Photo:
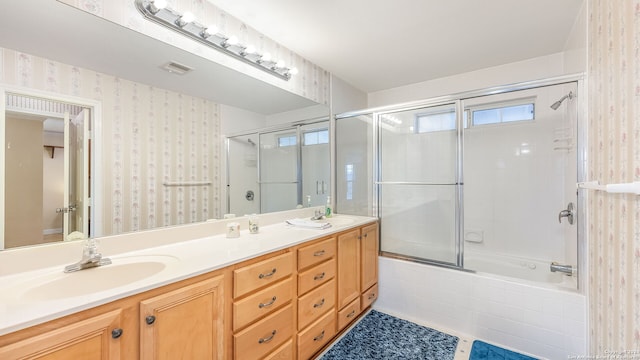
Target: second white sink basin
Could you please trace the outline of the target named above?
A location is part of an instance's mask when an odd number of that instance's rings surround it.
[[[70,273],[63,273],[61,268],[59,273],[50,273],[39,278],[34,282],[34,286],[25,291],[20,298],[27,301],[37,300],[51,300],[86,295],[119,287],[148,278],[165,270],[168,264],[179,260],[172,256],[152,255],[154,256],[139,256],[112,258],[112,264],[78,271]]]

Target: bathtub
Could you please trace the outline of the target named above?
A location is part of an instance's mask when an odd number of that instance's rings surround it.
[[[568,276],[562,273],[556,272],[551,272],[549,269],[551,261],[545,261],[520,257],[482,252],[465,251],[464,260],[464,268],[468,270],[472,270],[478,273],[482,273],[523,280],[532,285],[548,286],[569,289],[577,289],[577,282],[575,276]]]
[[[522,269],[519,261],[514,263],[513,258],[481,254],[475,265],[489,267],[474,273],[382,256],[379,260],[379,298],[373,305],[374,309],[452,334],[459,334],[462,338],[482,340],[544,359],[566,359],[572,356],[582,356],[587,353],[587,312],[586,297],[578,291],[563,288],[564,282],[572,278],[558,274],[563,281],[550,284],[532,280],[537,269],[540,277],[546,278],[541,270],[548,267],[548,263],[536,262],[536,269]],[[532,277],[526,280],[514,277],[515,269]],[[492,272],[504,272],[509,271],[509,276],[497,275]],[[472,265],[476,253],[470,256]]]
[[[533,286],[540,286],[548,288],[556,288],[562,290],[577,290],[577,278],[557,272],[553,273],[549,269],[551,260],[547,261],[479,251],[466,250],[464,254],[464,269],[473,271],[477,273],[500,278],[506,280],[518,281]],[[402,258],[409,257],[401,254],[408,254],[418,259],[431,259],[451,263],[455,258],[455,254],[450,246],[434,244],[429,244],[407,241],[400,241],[396,240],[383,245],[383,256]]]

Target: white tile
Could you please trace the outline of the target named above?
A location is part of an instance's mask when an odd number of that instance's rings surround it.
[[[505,291],[504,287],[498,285],[498,286],[484,282],[473,283],[472,290],[472,297],[480,299],[487,300],[504,303],[506,299],[505,298]]]
[[[526,335],[526,339],[539,343],[544,344],[558,348],[564,348],[564,334],[560,332],[557,332],[526,324],[523,326],[523,330]]]
[[[506,297],[505,302],[512,305],[520,308],[524,310],[542,311],[543,307],[542,303],[540,300],[539,294],[535,294],[528,291],[515,291],[508,288],[506,291]]]
[[[477,314],[477,326],[483,327],[515,336],[520,337],[526,337],[525,329],[522,323],[491,315],[487,314]]]
[[[579,338],[585,338],[586,330],[586,324],[583,322],[581,322],[565,319],[564,318],[562,331],[566,334],[569,334],[574,337]]]
[[[572,297],[568,297],[568,299],[563,302],[563,314],[566,319],[572,320],[585,323],[587,315],[586,310],[586,301],[583,299],[572,299]]]
[[[525,310],[524,315],[524,322],[531,325],[541,328],[561,333],[565,331],[565,325],[562,317],[554,315],[544,313],[544,312]]]
[[[587,355],[587,343],[584,337],[577,337],[569,335],[565,335],[565,347],[567,355],[582,356]]]

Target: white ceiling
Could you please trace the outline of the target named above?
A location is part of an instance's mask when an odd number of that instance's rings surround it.
[[[372,92],[559,52],[563,49],[584,0],[323,0],[272,0],[266,1],[244,0],[208,0],[254,28],[365,92]]]
[[[270,37],[365,92],[371,92],[540,56],[562,51],[575,20],[584,0],[329,0],[320,1],[299,0],[208,0]],[[0,46],[166,89],[265,114],[273,114],[312,105],[311,101],[138,33],[53,0],[4,1],[0,17]],[[189,65],[197,70],[179,77],[159,68],[170,60]]]

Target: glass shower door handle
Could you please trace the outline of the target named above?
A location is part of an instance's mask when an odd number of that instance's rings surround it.
[[[562,218],[565,217],[567,218],[570,225],[573,225],[574,221],[574,206],[572,202],[571,202],[567,205],[567,209],[560,211],[559,215],[558,216],[559,223],[562,223]]]

